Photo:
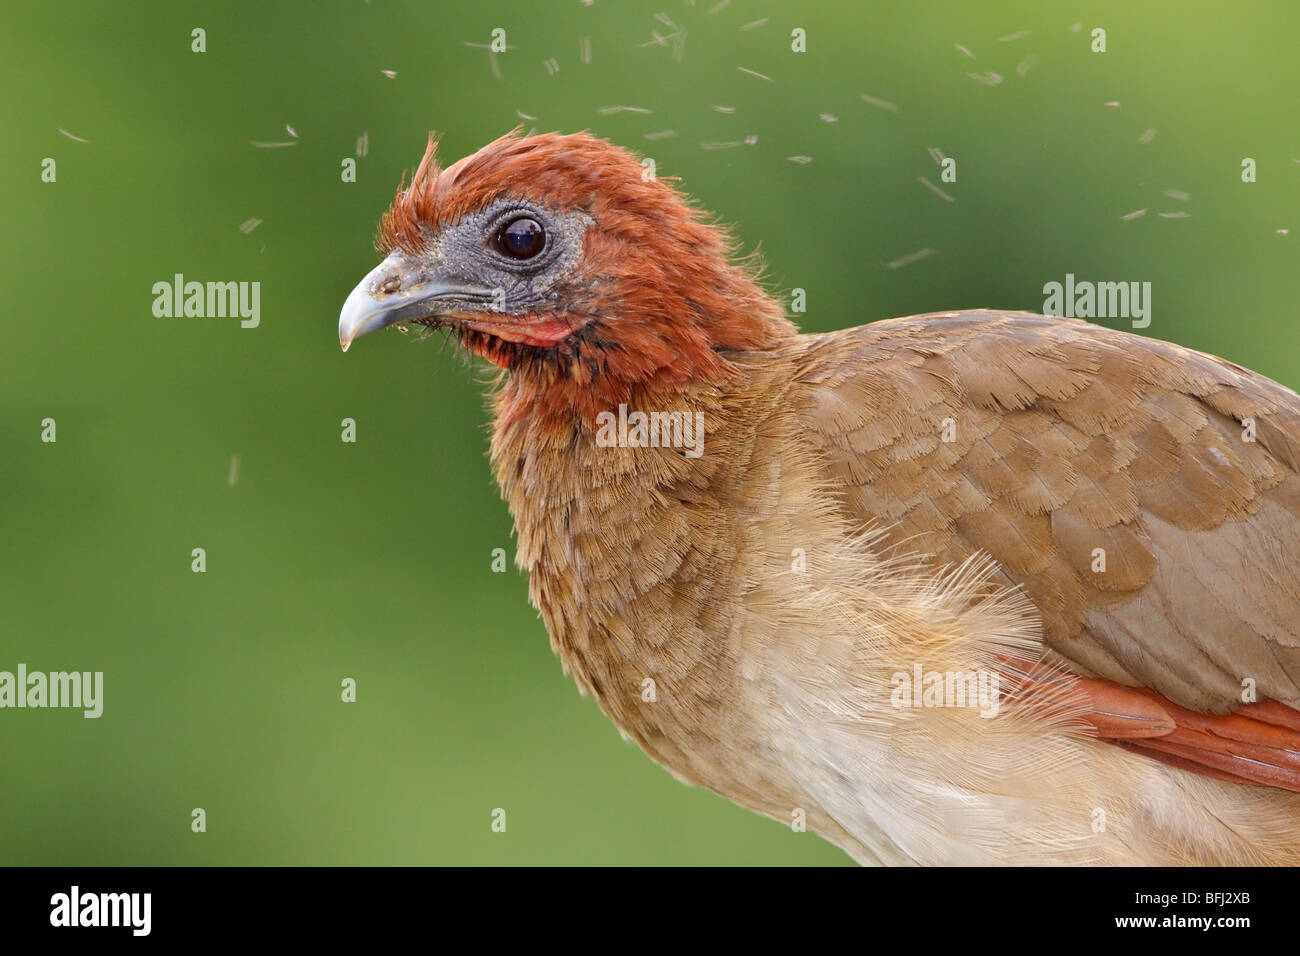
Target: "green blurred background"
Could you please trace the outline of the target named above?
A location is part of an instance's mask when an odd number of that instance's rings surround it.
[[[755,1],[356,3],[7,3],[0,32],[4,334],[0,362],[0,670],[103,670],[103,718],[56,710],[0,710],[0,864],[847,863],[833,847],[678,783],[626,742],[562,674],[518,572],[491,573],[492,548],[513,552],[510,521],[488,473],[482,373],[437,344],[386,332],[341,355],[335,325],[343,297],[372,265],[375,222],[435,128],[448,162],[521,122],[545,130],[589,129],[646,154],[766,255],[774,290],[807,289],[809,331],[955,307],[1043,308],[1042,284],[1065,278],[1153,283],[1152,335],[1225,356],[1294,386],[1300,382],[1295,303],[1300,186],[1295,3],[780,3]],[[151,286],[180,272],[197,281],[261,281],[261,327],[243,331],[236,319],[155,319]],[[941,182],[929,147],[959,161],[949,204],[917,181]],[[341,182],[341,165],[364,132],[370,143],[354,184]],[[511,47],[492,68],[484,45],[499,26]],[[1107,29],[1107,53],[1090,52],[1092,28]],[[358,702],[340,702],[342,678],[356,678]],[[1241,182],[1242,158],[1258,161],[1258,183]],[[357,443],[340,442],[342,418],[357,420]],[[192,548],[206,548],[207,573],[191,573]],[[193,807],[207,810],[207,833],[190,832]],[[40,442],[45,417],[57,419],[57,444]],[[57,183],[40,182],[43,158],[57,160]],[[896,269],[887,264],[924,248],[933,255]],[[207,53],[190,52],[193,28],[206,30]],[[791,52],[793,28],[807,30],[807,53]],[[495,807],[508,811],[504,835],[489,828]]]

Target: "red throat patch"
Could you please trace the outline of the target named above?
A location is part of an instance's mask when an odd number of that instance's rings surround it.
[[[575,330],[570,322],[559,316],[522,315],[518,316],[476,314],[460,318],[458,325],[464,330],[474,333],[464,337],[465,344],[473,353],[502,368],[509,368],[509,350],[501,347],[501,343],[512,343],[541,348],[547,348],[564,340]]]

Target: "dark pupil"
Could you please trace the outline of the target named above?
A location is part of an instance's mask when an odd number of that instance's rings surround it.
[[[527,259],[536,256],[542,249],[545,240],[543,227],[533,219],[524,217],[513,220],[501,228],[498,235],[498,245],[508,255],[517,259]]]

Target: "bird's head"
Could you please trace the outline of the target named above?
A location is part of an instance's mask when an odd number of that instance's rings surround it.
[[[401,187],[382,221],[378,245],[385,258],[349,295],[340,315],[339,336],[345,351],[357,336],[401,322],[449,328],[467,350],[508,371],[511,378],[548,390],[554,399],[589,408],[625,400],[639,388],[662,389],[727,374],[729,351],[771,348],[795,334],[779,306],[758,286],[751,262],[735,259],[731,238],[666,182],[655,177],[629,152],[585,133],[522,136],[513,132],[443,170],[438,167],[433,138],[409,186]]]

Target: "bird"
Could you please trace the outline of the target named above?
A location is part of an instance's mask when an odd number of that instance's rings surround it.
[[[801,334],[734,232],[630,151],[590,133],[525,133],[517,129],[442,169],[435,135],[379,223],[380,262],[347,296],[339,318],[340,345],[393,324],[442,330],[470,355],[492,364],[490,467],[514,522],[517,561],[563,668],[625,736],[674,776],[795,829],[812,831],[866,865],[1271,865],[1300,863],[1300,395],[1231,361],[1150,337],[1064,317],[979,308],[873,321],[847,313],[839,331]]]

